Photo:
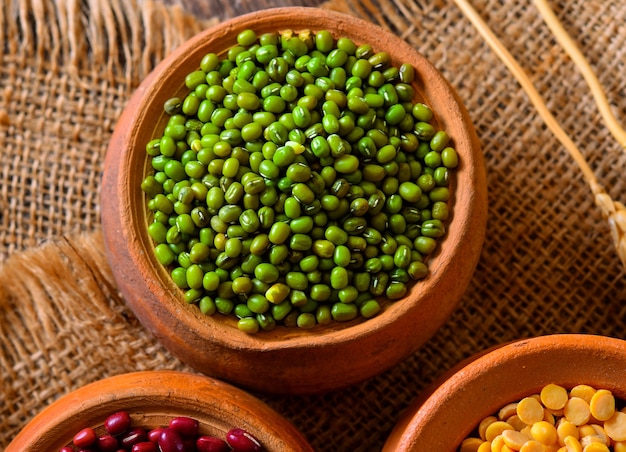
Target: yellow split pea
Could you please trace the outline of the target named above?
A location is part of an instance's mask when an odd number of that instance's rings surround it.
[[[551,383],[542,388],[539,394],[535,394],[504,406],[495,414],[484,418],[479,424],[476,430],[476,435],[465,438],[457,452],[626,452],[626,408],[618,411],[615,398],[611,391],[604,389],[597,389],[587,385],[577,385],[569,390],[559,385]]]

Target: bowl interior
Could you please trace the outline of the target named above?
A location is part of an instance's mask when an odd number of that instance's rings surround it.
[[[412,352],[430,337],[449,315],[458,302],[473,273],[483,244],[486,221],[486,181],[482,156],[476,135],[468,115],[453,89],[429,61],[402,40],[371,24],[340,13],[312,8],[278,8],[241,16],[197,35],[160,64],[135,93],[119,122],[109,147],[103,179],[102,212],[105,241],[115,277],[130,306],[141,321],[171,350],[193,366],[218,376],[223,375],[214,362],[209,363],[196,352],[209,342],[223,348],[242,350],[300,350],[344,344],[371,337],[371,346],[380,351],[393,343],[394,351],[377,363],[358,363],[352,348],[342,359],[350,356],[356,364],[350,374],[374,374]],[[348,36],[358,43],[370,43],[375,50],[390,52],[395,66],[407,61],[415,67],[417,76],[414,85],[418,97],[432,107],[439,125],[447,131],[462,161],[454,174],[454,191],[451,201],[453,207],[446,237],[439,244],[437,253],[429,260],[429,276],[412,287],[405,299],[385,305],[384,311],[375,318],[367,321],[337,322],[310,330],[278,327],[273,331],[252,335],[237,331],[236,320],[217,315],[210,317],[202,315],[196,307],[183,305],[181,292],[154,256],[152,242],[146,231],[148,220],[145,196],[138,188],[149,168],[144,149],[147,142],[160,134],[166,120],[162,105],[169,97],[185,94],[184,75],[196,69],[203,55],[209,52],[221,53],[232,46],[238,33],[248,27],[259,33],[286,30],[330,30],[335,37]],[[311,365],[322,364],[328,360],[311,356]],[[404,334],[406,341],[397,341]]]
[[[387,441],[384,451],[454,450],[477,426],[482,419],[496,412],[505,405],[538,392],[547,384],[554,383],[570,389],[579,384],[587,384],[597,388],[611,390],[617,398],[626,399],[626,387],[623,376],[626,371],[626,341],[593,335],[565,334],[546,336],[518,341],[495,349],[461,364],[443,377],[442,382],[416,400],[406,411]]]
[[[74,434],[86,427],[91,427],[103,433],[103,423],[107,416],[118,411],[125,410],[131,415],[132,426],[150,429],[167,425],[172,418],[178,416],[188,416],[199,421],[201,434],[213,435],[223,439],[231,428],[244,428],[258,439],[268,451],[305,451],[312,450],[301,434],[286,420],[260,400],[232,386],[210,378],[182,372],[168,371],[149,372],[145,371],[111,377],[85,386],[59,399],[35,417],[18,435],[7,448],[6,452],[53,451],[71,443]]]

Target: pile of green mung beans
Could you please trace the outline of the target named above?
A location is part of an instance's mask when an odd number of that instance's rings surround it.
[[[236,43],[223,55],[206,53],[196,70],[186,75],[187,96],[168,99],[163,106],[169,118],[162,135],[145,146],[154,171],[141,182],[153,218],[147,230],[155,243],[156,259],[167,267],[175,284],[183,290],[186,303],[197,304],[202,314],[234,314],[240,330],[249,333],[274,329],[278,324],[308,329],[317,325],[374,317],[381,309],[381,299],[398,300],[407,295],[409,283],[427,276],[426,258],[436,250],[437,240],[445,235],[448,210],[450,170],[458,166],[458,157],[446,131],[437,129],[432,110],[422,102],[414,102],[414,68],[409,64],[393,65],[388,52],[375,52],[369,44],[357,44],[347,37],[334,38],[328,30],[256,34],[252,29],[239,32]]]

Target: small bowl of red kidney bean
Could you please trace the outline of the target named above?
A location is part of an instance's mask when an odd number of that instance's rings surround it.
[[[144,371],[110,377],[82,387],[62,397],[34,417],[9,445],[5,452],[51,451],[50,452],[244,452],[300,451],[308,452],[313,450],[301,433],[287,420],[260,400],[242,390],[221,381],[195,374],[171,371]]]

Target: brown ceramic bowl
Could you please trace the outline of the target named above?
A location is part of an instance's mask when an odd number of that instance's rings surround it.
[[[579,384],[587,384],[599,389],[609,389],[617,398],[626,399],[626,341],[595,335],[566,334],[552,335],[517,341],[478,355],[455,367],[428,391],[412,403],[393,430],[384,447],[384,452],[414,452],[430,450],[451,451],[457,450],[460,444],[478,425],[482,419],[494,413],[507,404],[537,393],[547,384],[554,383],[569,389]]]
[[[88,427],[94,428],[98,433],[104,432],[103,425],[107,416],[118,411],[125,410],[130,414],[133,426],[150,429],[167,425],[171,419],[177,416],[187,416],[198,420],[201,434],[212,435],[224,439],[231,428],[242,428],[257,438],[268,452],[299,451],[306,452],[314,450],[293,425],[260,400],[233,386],[208,377],[187,373],[171,371],[144,371],[110,377],[85,386],[59,399],[41,412],[21,431],[9,445],[5,452],[28,452],[55,451],[71,443],[73,436],[82,429]]]
[[[456,307],[474,272],[484,240],[487,211],[486,180],[483,159],[474,129],[463,105],[451,87],[433,65],[406,43],[389,32],[347,15],[319,9],[303,8],[282,8],[261,11],[233,19],[197,35],[164,60],[137,89],[120,119],[109,146],[104,169],[101,206],[106,250],[118,285],[139,320],[174,354],[200,372],[256,390],[283,393],[314,393],[344,387],[380,373],[407,357],[430,338]],[[376,51],[389,51],[395,65],[409,61],[416,69],[415,91],[435,112],[439,127],[448,132],[460,157],[460,165],[455,172],[451,219],[438,251],[429,261],[430,276],[414,285],[405,299],[387,305],[382,313],[370,320],[335,324],[310,330],[280,327],[273,331],[249,335],[237,330],[235,320],[218,315],[206,317],[194,306],[183,305],[181,292],[154,256],[152,242],[146,231],[148,218],[145,196],[139,187],[149,167],[145,151],[146,142],[161,135],[166,119],[162,109],[165,99],[185,93],[184,76],[197,68],[203,55],[209,51],[220,53],[232,46],[238,33],[248,27],[259,33],[284,30],[329,30],[337,37],[348,36],[358,43],[370,43]]]

